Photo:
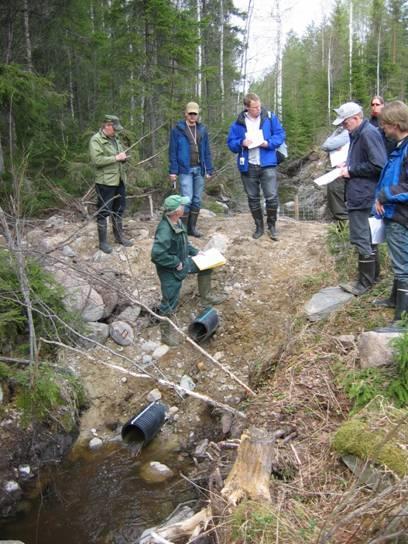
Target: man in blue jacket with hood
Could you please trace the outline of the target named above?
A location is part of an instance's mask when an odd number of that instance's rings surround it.
[[[179,176],[179,190],[181,195],[189,198],[191,205],[185,206],[182,222],[186,225],[188,234],[197,237],[201,237],[201,233],[196,229],[197,221],[201,206],[201,198],[204,187],[204,177],[210,178],[213,172],[211,154],[207,129],[199,120],[199,104],[190,101],[185,108],[185,119],[178,122],[171,131],[169,149],[169,172],[170,180],[174,185]]]
[[[278,240],[276,228],[278,201],[278,186],[276,170],[277,162],[276,150],[285,141],[285,132],[276,115],[262,108],[260,98],[254,93],[248,93],[244,98],[244,110],[238,116],[237,120],[231,125],[228,136],[227,143],[230,150],[237,155],[237,164],[248,200],[248,204],[256,226],[253,238],[257,239],[264,234],[264,228],[263,215],[260,198],[260,187],[262,189],[266,204],[267,224],[270,237],[274,240]]]

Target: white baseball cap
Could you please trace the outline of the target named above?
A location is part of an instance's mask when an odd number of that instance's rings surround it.
[[[354,102],[347,102],[342,105],[338,108],[333,110],[337,113],[337,117],[332,124],[336,126],[342,124],[344,120],[359,114],[363,111],[361,106]]]

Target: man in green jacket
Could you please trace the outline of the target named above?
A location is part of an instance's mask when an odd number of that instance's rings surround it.
[[[125,209],[126,197],[125,184],[127,180],[127,156],[125,150],[116,134],[123,129],[118,118],[113,115],[105,115],[102,126],[98,132],[91,137],[89,147],[91,162],[95,169],[95,185],[97,196],[97,220],[99,243],[99,248],[106,253],[111,253],[112,249],[107,240],[107,218],[111,216],[114,237],[116,242],[127,247],[132,246],[132,242],[126,239],[123,234],[122,217]]]
[[[159,311],[160,315],[169,316],[174,313],[178,305],[181,286],[183,281],[188,274],[198,273],[198,287],[202,305],[207,306],[220,303],[225,299],[211,294],[211,270],[200,271],[191,258],[200,252],[189,243],[186,228],[181,220],[184,212],[184,206],[190,204],[190,198],[178,195],[171,195],[165,199],[163,216],[156,230],[151,256],[151,260],[155,265],[160,280],[162,295]],[[177,339],[172,335],[173,329],[168,322],[161,322],[161,329],[162,341],[169,345],[177,345]]]

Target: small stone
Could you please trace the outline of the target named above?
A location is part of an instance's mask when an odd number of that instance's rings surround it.
[[[146,365],[149,364],[151,364],[153,360],[151,355],[145,354],[142,358],[142,363]]]
[[[205,363],[202,361],[198,361],[196,367],[197,365],[197,369],[200,370],[200,371],[205,369]]]
[[[208,447],[208,443],[209,443],[208,439],[204,439],[197,445],[194,451],[194,453],[193,455],[198,458],[202,458],[205,457],[205,454]]]
[[[224,357],[224,352],[222,351],[218,352],[216,352],[213,357],[218,361]]]
[[[125,346],[131,345],[134,340],[134,335],[132,327],[127,323],[123,321],[116,321],[110,324],[110,335],[113,340],[120,345]]]
[[[121,383],[126,384],[128,380],[127,381],[127,377],[122,377],[121,379]]]
[[[26,478],[30,476],[31,474],[31,467],[28,465],[20,465],[18,468],[18,470],[21,476]]]
[[[162,397],[162,395],[160,391],[156,388],[148,393],[147,398],[148,401],[151,402],[155,402],[161,399]]]
[[[76,256],[77,255],[75,251],[68,245],[65,245],[62,250],[63,255],[67,257],[72,258]]]
[[[141,467],[141,471],[140,475],[145,481],[154,483],[155,482],[162,482],[172,477],[174,473],[170,468],[163,464],[156,461],[152,461],[147,463]]]
[[[162,345],[155,349],[152,355],[153,360],[157,360],[164,356],[169,350],[170,349],[168,345],[162,344]]]
[[[5,482],[4,487],[5,492],[8,493],[14,493],[18,491],[20,491],[20,485],[15,481],[12,480]]]
[[[156,343],[158,342],[150,341],[145,341],[147,342],[143,342],[141,346],[141,350],[146,353],[150,353],[154,352],[154,350],[158,348],[160,344]]]
[[[196,385],[192,378],[187,375],[183,375],[180,381],[180,386],[186,390],[191,391],[192,391],[195,389]]]
[[[173,417],[174,415],[178,413],[179,409],[177,406],[173,406],[171,407],[170,407],[168,411],[169,417]]]
[[[99,437],[95,437],[91,439],[89,443],[89,449],[94,450],[100,449],[102,447],[103,443],[102,439],[98,438]]]

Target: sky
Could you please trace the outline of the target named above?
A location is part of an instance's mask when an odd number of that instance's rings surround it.
[[[247,72],[250,80],[260,79],[275,63],[275,24],[272,17],[272,13],[275,2],[271,0],[254,0],[254,9],[251,22],[248,57],[248,68]],[[311,22],[320,23],[325,12],[329,16],[333,0],[280,0],[282,13],[283,29],[286,35],[291,29],[301,36]],[[248,5],[248,0],[234,0],[234,6],[243,11],[247,11]]]

